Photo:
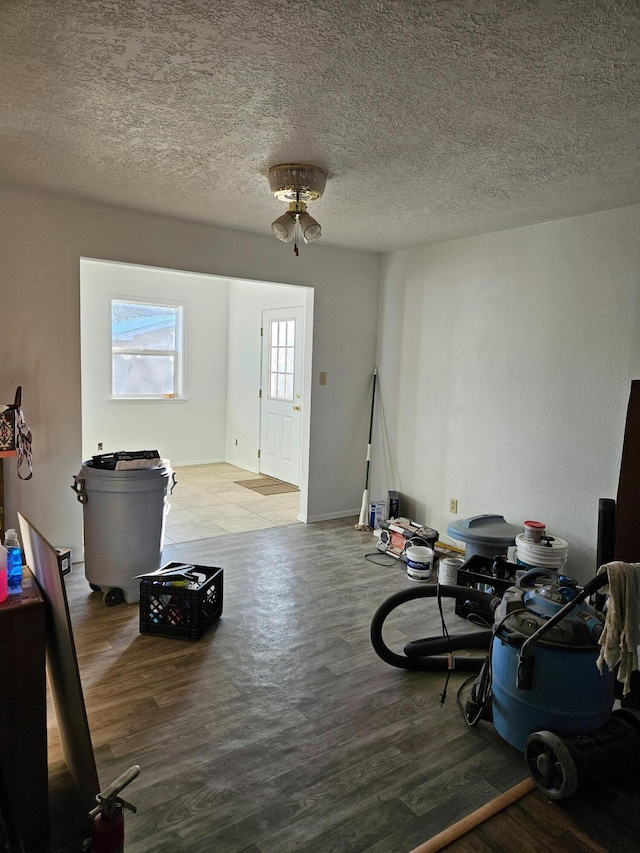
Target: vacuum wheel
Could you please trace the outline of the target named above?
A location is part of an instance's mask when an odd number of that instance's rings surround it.
[[[103,601],[105,605],[110,606],[115,606],[119,604],[123,601],[124,597],[122,590],[119,588],[111,588],[104,591],[103,594]]]
[[[89,585],[92,591],[96,592],[101,591],[101,587],[93,583],[89,582]]]
[[[538,789],[551,800],[560,800],[570,796],[576,791],[578,782],[577,769],[568,747],[560,737],[548,731],[541,731],[530,734],[525,743],[525,759],[531,776]]]
[[[612,712],[612,719],[621,719],[626,721],[635,731],[640,738],[640,710],[630,707],[623,707]]]

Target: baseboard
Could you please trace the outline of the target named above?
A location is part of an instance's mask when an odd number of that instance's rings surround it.
[[[243,462],[236,461],[231,458],[226,458],[224,461],[228,464],[241,469],[247,471],[251,473],[259,473],[259,466],[250,466]]]
[[[308,516],[304,518],[300,515],[298,519],[307,523],[312,523],[351,517],[359,517],[360,509],[358,508],[357,510],[345,511],[340,512]]]
[[[211,464],[218,464],[226,462],[227,460],[223,458],[218,458],[214,459],[194,460],[171,462],[173,461],[169,460],[172,468],[176,468],[181,467],[202,465]]]

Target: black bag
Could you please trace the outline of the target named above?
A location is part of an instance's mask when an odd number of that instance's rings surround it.
[[[33,475],[32,466],[32,434],[25,422],[21,407],[22,387],[18,386],[13,404],[9,404],[7,408],[0,414],[0,451],[16,451],[17,461],[17,473],[19,478],[25,480],[31,479]],[[26,466],[27,472],[23,473],[23,466]]]
[[[7,408],[2,412],[0,412],[0,451],[11,451],[16,450],[16,441],[17,427],[16,429],[17,415],[21,406],[21,386],[18,386],[13,404],[7,404]]]
[[[161,467],[162,460],[157,450],[144,450],[140,451],[128,452],[122,451],[111,453],[92,456],[92,467],[97,469],[106,470],[129,470]]]

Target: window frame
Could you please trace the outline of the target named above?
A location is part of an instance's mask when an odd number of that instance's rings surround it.
[[[165,403],[182,402],[187,400],[186,341],[187,303],[182,301],[115,294],[108,294],[106,310],[107,318],[107,399],[113,402],[161,402]],[[118,302],[143,306],[172,308],[176,313],[175,349],[154,349],[134,347],[113,347],[113,304]],[[134,393],[118,394],[114,392],[113,383],[114,379],[113,360],[116,354],[172,356],[174,360],[173,378],[174,390],[173,395],[146,393]]]
[[[295,385],[295,341],[298,333],[296,318],[283,318],[275,320],[268,319],[268,336],[267,351],[268,355],[267,370],[267,396],[271,401],[288,403],[293,402],[296,390]],[[272,394],[272,379],[275,375],[277,386],[282,376],[285,386],[285,393],[282,397],[279,393]],[[280,329],[282,324],[286,324],[285,339],[283,344],[280,338]],[[291,390],[290,397],[286,394],[287,377],[291,377]],[[276,334],[277,342],[273,344],[273,328],[276,324],[279,328]],[[293,323],[293,342],[290,344],[289,329]],[[274,349],[276,353],[276,369],[272,370]],[[284,360],[283,369],[280,369],[280,358],[281,352]],[[290,356],[292,369],[288,371],[289,363]]]

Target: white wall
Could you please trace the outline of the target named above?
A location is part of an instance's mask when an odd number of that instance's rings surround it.
[[[337,514],[358,513],[363,481],[362,452],[367,440],[366,389],[375,357],[379,282],[379,257],[371,253],[349,251],[318,244],[302,248],[299,257],[265,231],[266,237],[152,215],[71,197],[0,184],[1,300],[4,321],[0,345],[0,399],[12,399],[16,385],[22,384],[25,415],[34,435],[34,480],[19,482],[12,464],[5,462],[5,505],[7,526],[15,526],[17,509],[22,511],[52,543],[80,548],[82,511],[69,485],[82,464],[80,352],[80,258],[86,257],[251,280],[293,284],[315,288],[313,373],[314,395],[311,416],[310,484],[306,511],[310,520]],[[328,385],[315,389],[319,370],[328,371]]]
[[[224,461],[226,452],[227,328],[228,281],[212,277],[181,272],[83,259],[81,263],[81,333],[83,460],[99,452],[98,443],[102,441],[104,453],[120,450],[156,449],[174,465]],[[113,401],[108,392],[108,362],[110,354],[110,300],[117,297],[185,302],[186,400]]]
[[[616,496],[626,411],[631,379],[640,377],[640,205],[394,253],[384,257],[380,314],[379,368],[380,406],[376,428],[371,494],[383,498],[390,487],[409,497],[405,512],[445,534],[449,521],[484,513],[499,513],[515,525],[530,517],[545,522],[549,531],[570,543],[569,571],[584,580],[595,571],[598,498]],[[458,516],[449,514],[449,498],[458,498]]]

